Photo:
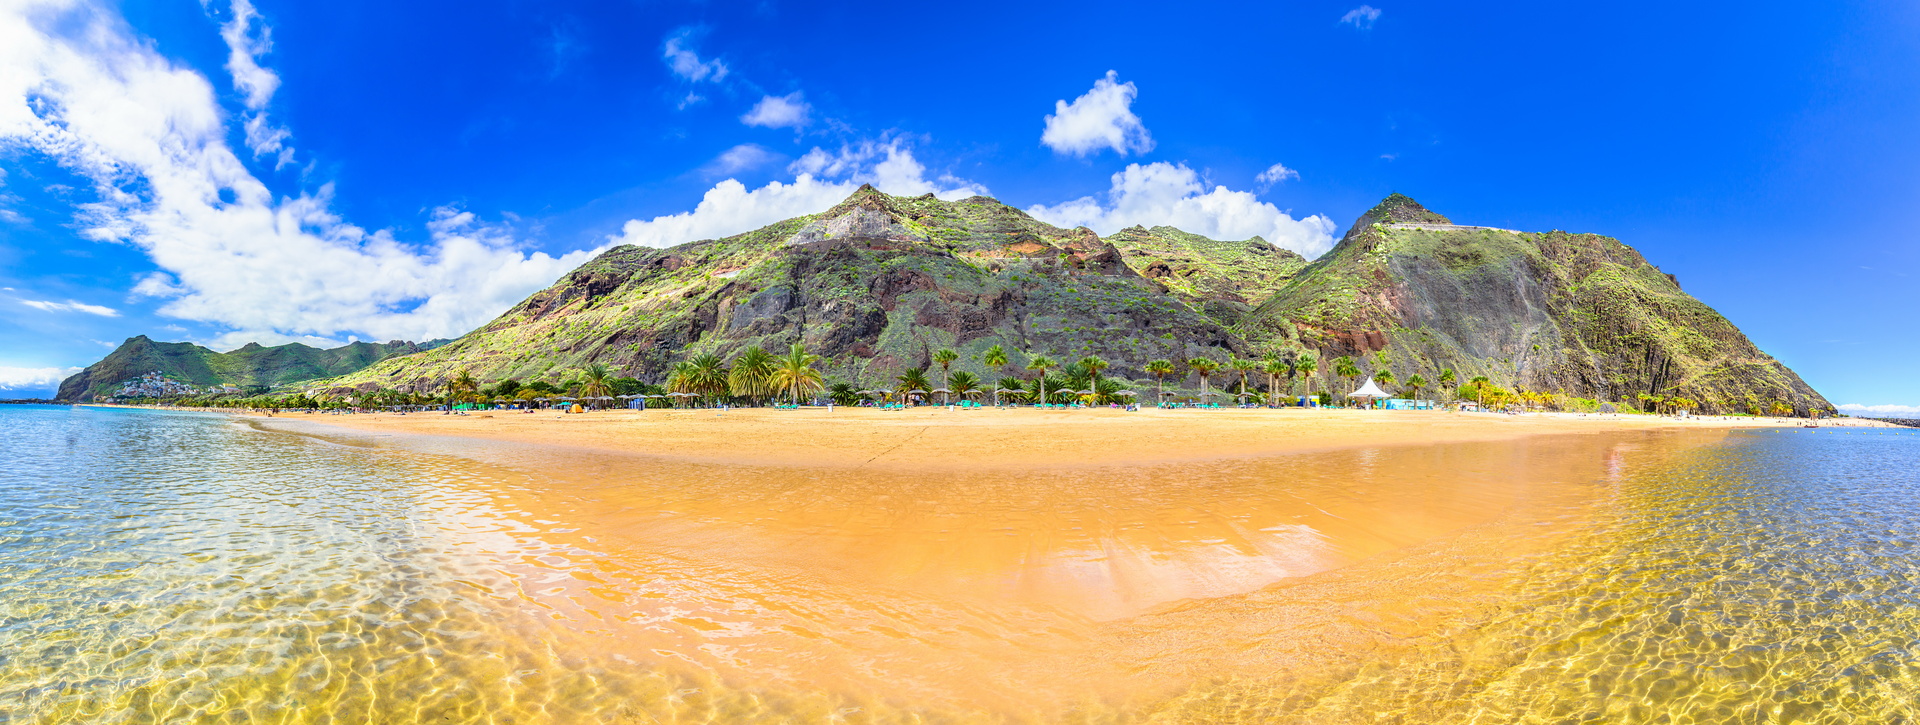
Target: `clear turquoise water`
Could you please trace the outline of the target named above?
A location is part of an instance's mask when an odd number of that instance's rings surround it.
[[[0,723],[931,721],[1000,718],[994,714],[944,715],[906,699],[852,702],[835,695],[718,682],[567,652],[548,615],[532,614],[503,558],[551,557],[529,522],[500,507],[489,491],[526,483],[516,470],[429,451],[353,445],[254,429],[218,415],[0,405]],[[1086,721],[1291,722],[1920,722],[1920,434],[1819,429],[1700,435],[1645,435],[1569,451],[1608,455],[1593,462],[1578,530],[1523,558],[1501,559],[1497,540],[1356,571],[1406,577],[1435,592],[1467,592],[1477,604],[1446,614],[1450,624],[1394,636],[1395,646],[1345,657],[1319,674],[1195,676],[1169,699],[1069,713]],[[1101,625],[1117,652],[1170,645],[1154,630],[1245,632],[1245,649],[1281,651],[1303,639],[1298,631],[1250,626],[1256,615],[1317,595],[1327,611],[1365,608],[1315,580],[1211,605]],[[1485,447],[1480,461],[1540,452],[1541,443]],[[1384,609],[1418,614],[1416,598]]]

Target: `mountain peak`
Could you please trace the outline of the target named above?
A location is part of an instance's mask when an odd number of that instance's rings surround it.
[[[1363,218],[1372,217],[1372,223],[1420,223],[1449,224],[1453,223],[1446,217],[1430,211],[1413,199],[1397,192],[1392,193],[1365,214]]]

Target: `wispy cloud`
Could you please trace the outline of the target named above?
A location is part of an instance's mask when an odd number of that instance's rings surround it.
[[[719,82],[725,79],[729,72],[728,66],[719,59],[703,59],[692,47],[694,37],[699,34],[696,28],[683,28],[666,37],[663,47],[663,59],[673,74],[690,82]]]
[[[1341,23],[1350,24],[1361,30],[1370,30],[1382,14],[1382,10],[1368,5],[1363,5],[1344,14],[1340,20]]]
[[[1271,166],[1256,176],[1256,180],[1260,185],[1260,192],[1264,193],[1277,184],[1290,179],[1299,179],[1298,171],[1286,167],[1280,163],[1276,163]]]
[[[0,390],[9,391],[22,391],[51,392],[66,378],[78,373],[83,368],[73,367],[50,367],[42,368],[0,367]]]
[[[811,108],[804,100],[802,92],[796,92],[783,96],[765,96],[746,114],[740,118],[745,125],[772,128],[790,127],[798,129],[807,125]]]
[[[278,75],[260,64],[258,58],[271,50],[270,29],[249,0],[232,0],[230,6],[231,18],[221,27],[221,36],[230,50],[226,67],[232,77],[235,89],[242,94],[247,113],[243,125],[247,145],[256,158],[273,154],[276,160],[276,168],[292,163],[294,150],[285,143],[292,136],[286,129],[275,126],[268,121],[266,109],[281,82]]]
[[[1118,83],[1116,71],[1109,70],[1104,77],[1096,80],[1093,88],[1070,103],[1064,100],[1056,100],[1055,113],[1045,117],[1041,144],[1059,153],[1085,156],[1110,148],[1120,155],[1145,153],[1154,147],[1154,142],[1140,118],[1132,112],[1131,105],[1139,91],[1133,82]]]
[[[1920,406],[1891,404],[1872,405],[1854,404],[1844,404],[1836,407],[1842,412],[1860,417],[1920,416]]]
[[[761,167],[780,158],[780,155],[756,144],[742,144],[730,148],[723,152],[705,167],[707,172],[715,176],[734,174],[742,171]]]
[[[71,301],[63,303],[59,302],[21,299],[21,304],[48,312],[76,312],[106,317],[118,317],[120,313],[114,308]]]

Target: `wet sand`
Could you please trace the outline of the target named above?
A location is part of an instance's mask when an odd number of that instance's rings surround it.
[[[417,414],[281,414],[279,419],[302,420],[375,433],[450,436],[643,455],[684,461],[768,465],[916,469],[1030,469],[1038,467],[1159,463],[1259,456],[1360,447],[1498,441],[1538,435],[1680,429],[1712,429],[1802,426],[1805,420],[1766,418],[1677,418],[1636,415],[1522,414],[1306,409],[1145,409],[1135,412],[1112,410],[956,409],[932,407],[901,411],[837,407],[833,409],[621,410],[568,414],[553,410],[480,412],[468,415]],[[1887,426],[1877,420],[1822,420],[1821,426]]]

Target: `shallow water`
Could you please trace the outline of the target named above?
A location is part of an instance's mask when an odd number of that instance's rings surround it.
[[[437,439],[398,439],[175,413],[0,405],[0,722],[612,722],[751,721],[1833,722],[1914,720],[1920,620],[1919,436],[1821,430],[1608,434],[1438,447],[1385,448],[1175,466],[938,475],[698,465]]]

